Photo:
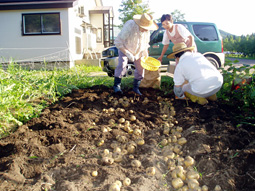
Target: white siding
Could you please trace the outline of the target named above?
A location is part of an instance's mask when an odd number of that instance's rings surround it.
[[[59,57],[63,60],[70,61],[70,57],[68,51],[69,38],[68,19],[68,9],[51,9],[39,10],[35,10],[26,10],[4,11],[0,11],[0,21],[1,25],[0,30],[0,61],[13,59],[14,61],[31,60],[39,61],[48,60],[53,60]],[[61,35],[46,35],[24,36],[22,34],[22,13],[46,13],[49,12],[60,12],[61,26]]]
[[[91,23],[94,23],[92,24],[98,28],[101,28],[102,30],[102,35],[101,33],[102,37],[102,40],[103,38],[103,34],[104,36],[103,31],[103,14],[95,14],[91,15]],[[97,43],[97,49],[102,50],[104,49],[104,45],[103,40],[102,41],[101,43]]]

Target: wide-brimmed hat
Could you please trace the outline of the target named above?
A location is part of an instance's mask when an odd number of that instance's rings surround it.
[[[158,29],[158,25],[153,21],[153,17],[149,14],[145,13],[141,15],[135,15],[134,14],[133,19],[136,23],[137,24],[142,28],[146,29],[147,30],[156,30]]]
[[[194,50],[195,48],[194,46],[190,47],[186,47],[188,46],[183,42],[179,43],[178,43],[173,46],[173,52],[167,56],[167,58],[172,59],[173,59],[175,55],[181,52],[190,50]]]

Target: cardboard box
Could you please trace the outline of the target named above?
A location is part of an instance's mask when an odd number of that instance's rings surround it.
[[[175,61],[169,61],[169,64],[167,68],[166,75],[173,78],[173,76],[175,69],[176,65]]]

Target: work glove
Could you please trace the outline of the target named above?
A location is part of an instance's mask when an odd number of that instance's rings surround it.
[[[135,58],[134,55],[125,48],[123,47],[119,48],[119,49],[122,53],[126,55],[129,61],[134,62]]]
[[[134,55],[127,50],[126,50],[125,54],[127,57],[129,61],[134,62],[135,58]]]

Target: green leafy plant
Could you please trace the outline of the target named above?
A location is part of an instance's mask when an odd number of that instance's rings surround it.
[[[254,66],[244,65],[240,67],[236,67],[235,64],[237,64],[238,60],[234,61],[234,63],[233,63],[229,60],[226,59],[225,68],[221,68],[224,79],[223,87],[221,89],[218,93],[218,98],[220,98],[225,101],[229,104],[234,106],[240,111],[240,115],[235,117],[240,119],[242,122],[240,123],[247,123],[247,121],[252,121],[250,117],[254,116],[255,102],[255,74],[254,76],[255,64]]]
[[[16,130],[16,128],[32,118],[37,117],[44,108],[60,99],[74,89],[90,87],[94,85],[106,85],[111,86],[112,82],[112,79],[107,77],[102,78],[98,77],[89,77],[88,73],[95,71],[101,71],[101,67],[79,65],[74,68],[67,70],[53,70],[49,71],[44,69],[40,70],[28,70],[23,68],[18,64],[11,62],[6,70],[0,69],[0,138],[8,136],[12,132]]]

